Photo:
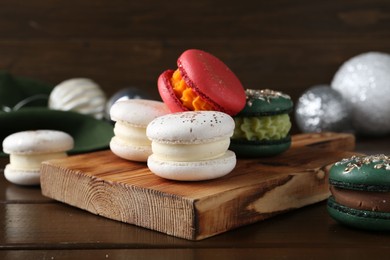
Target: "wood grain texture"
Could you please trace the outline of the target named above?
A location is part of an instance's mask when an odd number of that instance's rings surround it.
[[[179,182],[166,180],[153,175],[144,163],[137,163],[124,160],[117,157],[109,151],[104,151],[74,156],[64,160],[55,160],[42,163],[41,188],[44,195],[105,217],[159,231],[174,236],[192,240],[199,240],[291,210],[324,200],[329,196],[327,177],[327,166],[351,153],[341,150],[309,147],[308,145],[317,142],[326,143],[320,134],[315,138],[311,135],[307,135],[312,141],[303,146],[295,145],[284,154],[272,158],[249,160],[239,160],[235,169],[225,177],[210,181],[196,182]],[[339,140],[334,133],[330,142],[349,143],[353,137],[347,138],[343,133]]]

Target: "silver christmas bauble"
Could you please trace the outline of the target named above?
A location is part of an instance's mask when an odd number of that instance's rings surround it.
[[[385,53],[375,52],[368,52],[356,56],[346,61],[339,69],[332,80],[331,87],[341,93],[344,99],[349,103],[351,110],[352,123],[354,128],[357,133],[369,135],[384,135],[390,133],[390,55]]]
[[[347,102],[342,98],[341,94],[336,91],[327,85],[317,85],[319,86],[314,86],[305,91],[299,99],[296,105],[295,114],[296,123],[302,132],[323,132],[327,131],[340,132],[350,131],[350,115]]]
[[[110,110],[113,104],[118,101],[120,100],[137,99],[153,99],[151,95],[151,94],[136,87],[129,87],[122,89],[113,94],[108,100],[105,107],[105,118],[110,121]]]

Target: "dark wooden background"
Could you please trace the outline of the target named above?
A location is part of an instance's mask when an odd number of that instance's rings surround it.
[[[303,91],[313,85],[330,83],[334,74],[342,63],[353,56],[368,51],[390,52],[390,1],[383,0],[327,1],[303,0],[292,1],[288,0],[256,1],[243,0],[234,2],[225,0],[171,1],[144,0],[140,1],[118,0],[78,0],[74,1],[48,0],[0,0],[0,69],[5,69],[14,74],[33,78],[54,84],[71,77],[88,77],[98,82],[109,96],[124,87],[135,86],[150,92],[154,97],[158,98],[156,83],[158,75],[167,68],[175,68],[177,57],[187,48],[198,48],[212,53],[228,64],[241,80],[245,88],[270,88],[287,92],[296,101]]]

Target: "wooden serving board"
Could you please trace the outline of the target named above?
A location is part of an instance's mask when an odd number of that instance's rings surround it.
[[[120,159],[109,150],[72,156],[66,159],[53,160],[42,163],[41,174],[41,186],[43,195],[105,217],[139,226],[189,240],[200,240],[245,225],[269,218],[275,215],[325,200],[329,197],[328,180],[328,169],[334,162],[351,155],[355,145],[355,136],[348,134],[324,133],[322,134],[305,134],[293,136],[292,146],[287,152],[271,158],[251,159],[240,159],[232,172],[224,177],[215,180],[196,182],[180,182],[163,179],[151,173],[145,164]]]

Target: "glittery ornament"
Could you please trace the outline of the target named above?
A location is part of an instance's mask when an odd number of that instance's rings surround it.
[[[128,87],[123,89],[122,89],[112,95],[109,99],[106,104],[105,111],[105,118],[109,120],[110,120],[110,110],[112,106],[115,102],[120,100],[137,99],[153,99],[151,95],[147,92],[143,91],[136,87]]]
[[[339,69],[336,73],[331,84],[332,88],[338,91],[349,104],[351,108],[352,125],[357,133],[369,135],[384,135],[390,133],[390,55],[385,53],[375,52],[367,52],[354,57],[346,61]]]
[[[302,132],[322,132],[327,131],[342,132],[350,130],[350,115],[347,103],[338,92],[326,85],[318,85],[310,88],[300,97],[297,103],[295,113],[295,118],[298,126]]]

